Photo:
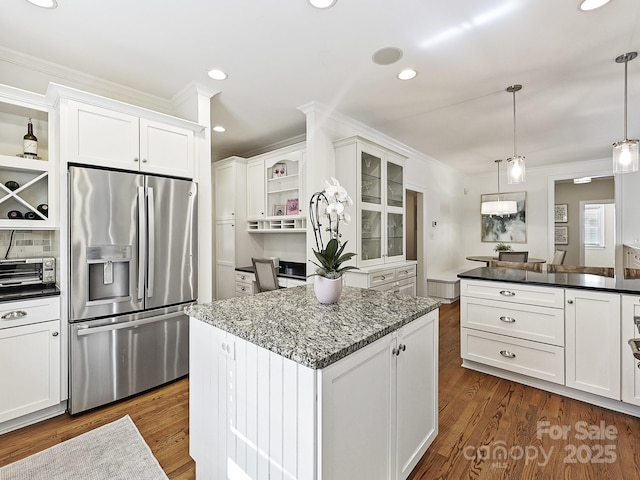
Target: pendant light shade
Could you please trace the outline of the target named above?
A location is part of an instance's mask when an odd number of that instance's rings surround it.
[[[637,52],[630,52],[619,56],[615,59],[616,63],[625,63],[624,98],[624,140],[613,143],[613,174],[634,172],[638,171],[640,162],[639,140],[635,139],[628,139],[627,134],[627,63],[637,57]]]
[[[483,202],[481,205],[481,215],[489,215],[502,216],[517,213],[517,202],[515,201],[501,200],[500,189],[500,164],[503,160],[495,160],[498,167],[498,187],[497,200]]]
[[[516,92],[522,89],[522,85],[517,84],[507,87],[506,91],[513,94],[513,124],[514,152],[513,156],[507,160],[507,180],[508,184],[520,184],[525,182],[525,157],[517,155],[517,141],[516,118],[516,103],[515,96]]]

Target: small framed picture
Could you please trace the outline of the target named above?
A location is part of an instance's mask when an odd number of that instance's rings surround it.
[[[281,216],[285,215],[285,205],[274,205],[273,210],[273,215],[276,216]]]
[[[299,203],[298,198],[292,198],[294,199],[289,199],[287,200],[286,209],[286,215],[298,215],[299,213]]]
[[[554,222],[559,223],[568,223],[568,204],[555,204],[554,207]]]
[[[554,243],[557,245],[567,245],[568,243],[568,227],[566,226],[557,226],[555,227],[554,236]]]
[[[278,163],[273,166],[272,171],[274,179],[275,178],[282,177],[286,176],[286,165],[283,163]]]

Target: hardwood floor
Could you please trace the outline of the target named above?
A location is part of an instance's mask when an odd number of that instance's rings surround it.
[[[459,304],[442,305],[440,316],[439,434],[412,474],[409,480],[508,479],[623,480],[640,479],[640,419],[462,368],[459,349]],[[170,479],[190,480],[195,478],[195,466],[188,454],[188,379],[185,378],[145,394],[74,417],[64,415],[0,436],[0,467],[128,414],[129,414]],[[593,434],[604,438],[583,439],[586,426],[593,428]],[[546,430],[538,427],[538,422],[548,422]]]

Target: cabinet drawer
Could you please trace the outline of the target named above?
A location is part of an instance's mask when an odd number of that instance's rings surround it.
[[[371,288],[391,282],[395,281],[395,269],[387,269],[374,272],[369,275],[369,287]]]
[[[236,282],[248,283],[252,283],[255,279],[255,275],[252,273],[236,271],[235,276]]]
[[[461,328],[461,354],[462,358],[484,364],[560,384],[564,384],[564,349],[557,346],[488,333],[466,328]]]
[[[371,288],[372,290],[381,291],[392,291],[395,293],[400,293],[404,291],[408,294],[414,294],[409,292],[415,292],[415,288],[411,290],[411,286],[415,285],[415,278],[405,278],[405,279],[376,286]]]
[[[399,267],[395,269],[395,276],[396,280],[400,280],[408,278],[415,277],[416,275],[416,265],[414,264],[403,267]]]
[[[251,295],[253,295],[253,285],[251,284],[237,282],[235,292],[236,290],[236,296]]]
[[[11,302],[0,303],[0,329],[38,323],[52,320],[56,320],[60,318],[60,300],[58,296]]]
[[[493,300],[486,300],[469,297],[462,297],[460,305],[461,326],[514,337],[551,344],[563,347],[565,327],[564,320],[564,313],[562,309],[529,305],[524,305]]]
[[[462,279],[461,284],[461,296],[465,296],[496,300],[500,300],[506,302],[517,303],[560,308],[564,308],[564,290],[560,288],[546,287],[522,284],[497,282],[493,282],[471,281]]]

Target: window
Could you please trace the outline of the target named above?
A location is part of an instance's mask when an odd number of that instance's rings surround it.
[[[605,248],[605,213],[603,204],[589,204],[584,206],[584,245],[588,248]]]

